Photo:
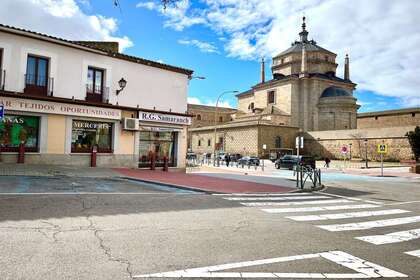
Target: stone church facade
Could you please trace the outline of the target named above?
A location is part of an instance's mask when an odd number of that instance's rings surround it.
[[[345,56],[343,78],[337,75],[336,54],[320,46],[313,40],[309,40],[304,17],[298,41],[293,42],[290,48],[273,57],[271,70],[272,78],[266,81],[264,59],[261,63],[261,81],[249,90],[236,95],[238,105],[236,109],[230,111],[226,109],[214,107],[197,105],[189,105],[188,112],[194,116],[192,126],[189,130],[189,149],[198,153],[211,153],[215,150],[266,157],[271,150],[295,150],[294,138],[299,135],[304,136],[307,143],[306,153],[321,157],[339,157],[339,150],[343,143],[352,142],[351,137],[359,136],[362,140],[372,137],[372,143],[380,141],[379,133],[374,130],[378,127],[372,124],[379,118],[373,113],[356,114],[360,106],[353,95],[356,85],[350,78],[350,63],[348,55]],[[398,139],[399,153],[392,155],[396,158],[410,159],[411,155],[407,140],[401,131],[410,129],[408,125],[405,129],[394,130],[390,128],[382,135],[388,139]],[[385,112],[379,113],[381,120],[386,116],[391,119],[411,117],[405,121],[395,121],[397,127],[399,122],[411,125],[417,122],[420,126],[417,109],[405,112],[403,116],[394,109],[391,115]],[[202,117],[207,115],[210,121],[205,124]],[[224,120],[214,122],[215,114]],[[358,132],[358,121],[363,129],[362,132]],[[322,143],[329,143],[327,148],[322,148]],[[417,113],[417,118],[412,117]],[[377,119],[372,121],[373,116]]]

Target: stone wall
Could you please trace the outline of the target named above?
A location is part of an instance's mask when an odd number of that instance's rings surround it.
[[[216,107],[214,106],[197,105],[193,104],[188,104],[188,113],[195,116],[192,119],[192,124],[190,127],[194,128],[197,127],[202,127],[207,126],[214,125]],[[231,121],[231,115],[235,113],[236,109],[227,108],[219,107],[217,110],[217,121],[219,124]],[[223,121],[220,121],[220,117],[221,119]]]
[[[339,159],[350,156],[350,153],[346,155],[341,154],[341,147],[346,146],[351,152],[352,158],[360,158],[364,159],[367,150],[367,156],[369,160],[380,160],[380,157],[377,153],[377,144],[388,144],[388,153],[384,156],[384,160],[411,160],[413,157],[411,147],[405,134],[409,131],[413,130],[415,126],[407,126],[405,127],[377,128],[365,129],[317,131],[307,132],[304,134],[305,144],[303,153],[318,157],[329,157],[333,159]],[[365,146],[365,139],[367,139],[367,145]]]
[[[259,129],[259,141],[258,152],[259,156],[266,156],[270,149],[276,149],[276,138],[281,136],[281,144],[282,142],[281,148],[285,148],[294,149],[295,143],[295,138],[299,130],[297,127],[275,126],[261,126]],[[268,146],[265,152],[262,148],[264,144]]]
[[[216,138],[218,143],[220,138],[223,138],[223,150],[230,153],[239,153],[245,155],[256,155],[258,147],[258,128],[255,126],[247,126],[243,127],[221,128],[217,130],[217,136]],[[214,134],[214,130],[209,129],[207,130],[199,131],[195,131],[191,132],[191,148],[193,152],[201,154],[202,153],[213,153]],[[207,144],[210,139],[210,145]],[[198,145],[200,140],[200,145]]]
[[[409,126],[411,125],[416,126],[420,125],[420,107],[411,111],[406,109],[400,110],[405,112],[400,114],[392,113],[394,110],[385,115],[386,111],[384,112],[379,112],[376,116],[374,112],[358,114],[357,119],[357,127],[360,128],[388,127],[401,126]]]

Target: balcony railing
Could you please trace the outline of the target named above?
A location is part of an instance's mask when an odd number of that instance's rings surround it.
[[[53,92],[54,80],[52,77],[49,77],[41,75],[25,74],[25,86],[24,93],[26,94],[40,96],[53,96]]]
[[[6,70],[0,68],[0,90],[4,90],[5,88],[5,82],[6,74]]]
[[[95,86],[91,84],[87,84],[86,87],[86,101],[101,103],[109,103],[109,87]]]

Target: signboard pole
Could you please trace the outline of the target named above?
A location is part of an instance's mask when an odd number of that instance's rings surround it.
[[[381,152],[380,156],[381,160],[381,177],[383,177],[383,155]]]

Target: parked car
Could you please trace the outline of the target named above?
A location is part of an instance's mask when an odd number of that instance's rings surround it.
[[[292,170],[295,165],[309,166],[313,168],[315,168],[316,167],[314,158],[310,156],[302,156],[290,155],[286,155],[278,159],[275,163],[275,167],[278,169],[282,168],[286,168],[290,170]]]
[[[242,157],[242,155],[240,154],[230,154],[230,159],[232,162],[236,162],[240,160]]]
[[[240,158],[238,161],[239,165],[254,165],[259,166],[260,162],[260,159],[258,157],[252,156],[247,156]]]
[[[189,160],[195,160],[197,159],[197,155],[196,154],[192,152],[188,152],[186,156],[186,159]]]

